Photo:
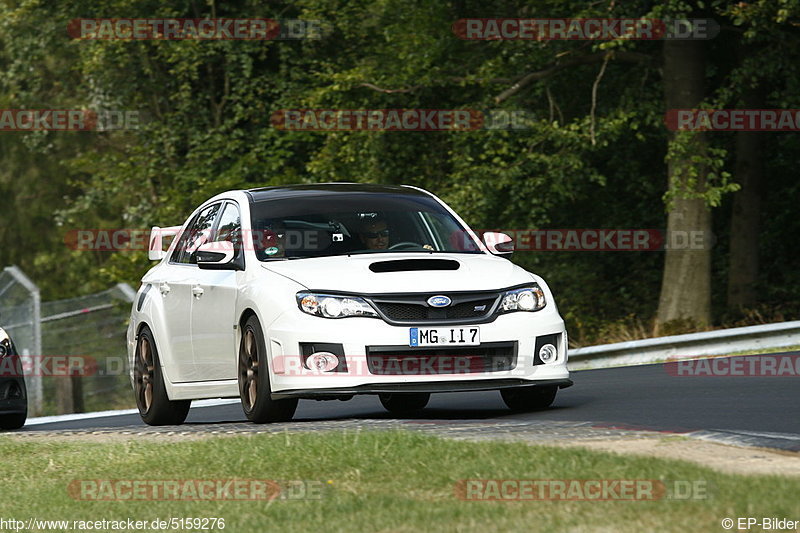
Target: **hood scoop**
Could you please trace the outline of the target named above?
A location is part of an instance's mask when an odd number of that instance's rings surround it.
[[[398,260],[381,261],[370,264],[369,269],[373,272],[379,273],[394,272],[419,271],[452,271],[460,269],[460,264],[458,261],[446,259],[402,259]]]

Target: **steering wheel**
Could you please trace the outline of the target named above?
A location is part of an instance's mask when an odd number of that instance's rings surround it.
[[[400,242],[388,247],[389,250],[398,250],[405,249],[420,248],[424,248],[420,244],[408,241],[403,241],[405,242]]]

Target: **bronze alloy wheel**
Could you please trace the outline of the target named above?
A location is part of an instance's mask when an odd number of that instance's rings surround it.
[[[137,404],[142,420],[149,425],[178,425],[184,422],[188,414],[191,404],[191,400],[171,400],[168,395],[164,376],[160,366],[158,350],[152,333],[148,327],[144,326],[139,333],[136,346],[135,359],[133,366],[134,390]]]
[[[238,377],[239,391],[243,410],[248,419],[255,423],[278,422],[291,420],[297,407],[298,398],[273,399],[271,391],[267,352],[262,328],[256,316],[251,315],[243,326],[239,350],[238,369]]]
[[[245,412],[251,412],[256,403],[258,392],[258,366],[259,362],[255,334],[252,327],[246,327],[243,337],[239,360],[239,373],[240,393]]]
[[[152,349],[149,337],[141,336],[136,351],[136,360],[134,368],[134,378],[136,398],[140,413],[144,414],[148,412],[152,406],[153,396],[154,369]]]

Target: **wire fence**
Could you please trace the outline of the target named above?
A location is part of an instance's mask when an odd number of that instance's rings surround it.
[[[42,372],[55,374],[43,378],[44,403],[43,408],[45,413],[81,412],[105,410],[133,406],[133,395],[131,391],[126,352],[126,331],[130,313],[130,306],[136,293],[126,284],[119,284],[109,290],[82,297],[42,303],[42,352],[49,360]],[[71,377],[65,377],[57,371],[59,366],[73,371]]]
[[[3,269],[0,273],[0,326],[8,332],[21,355],[28,357],[42,353],[41,338],[40,305],[40,296],[38,288],[20,269],[14,266],[10,266]],[[29,401],[29,410],[34,413],[42,412],[43,400],[42,381],[40,376],[30,375],[26,379]]]
[[[38,288],[25,277],[26,283],[20,280],[24,275],[15,267],[7,267],[0,275],[0,325],[9,332],[22,357],[29,391],[29,411],[31,415],[43,415],[93,411],[134,406],[128,373],[126,346],[126,332],[131,303],[136,293],[128,284],[120,284],[105,291],[82,297],[39,303]]]

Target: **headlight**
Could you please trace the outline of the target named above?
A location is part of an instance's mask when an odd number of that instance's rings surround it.
[[[6,336],[2,330],[0,330],[0,357],[3,357],[14,352],[10,338]]]
[[[503,296],[501,303],[501,312],[526,311],[538,311],[545,307],[546,303],[544,293],[538,285],[534,284],[533,286],[507,291]]]
[[[341,318],[357,316],[366,317],[376,317],[378,316],[374,309],[362,298],[355,297],[320,294],[301,292],[296,295],[299,308],[305,313],[326,318]]]

